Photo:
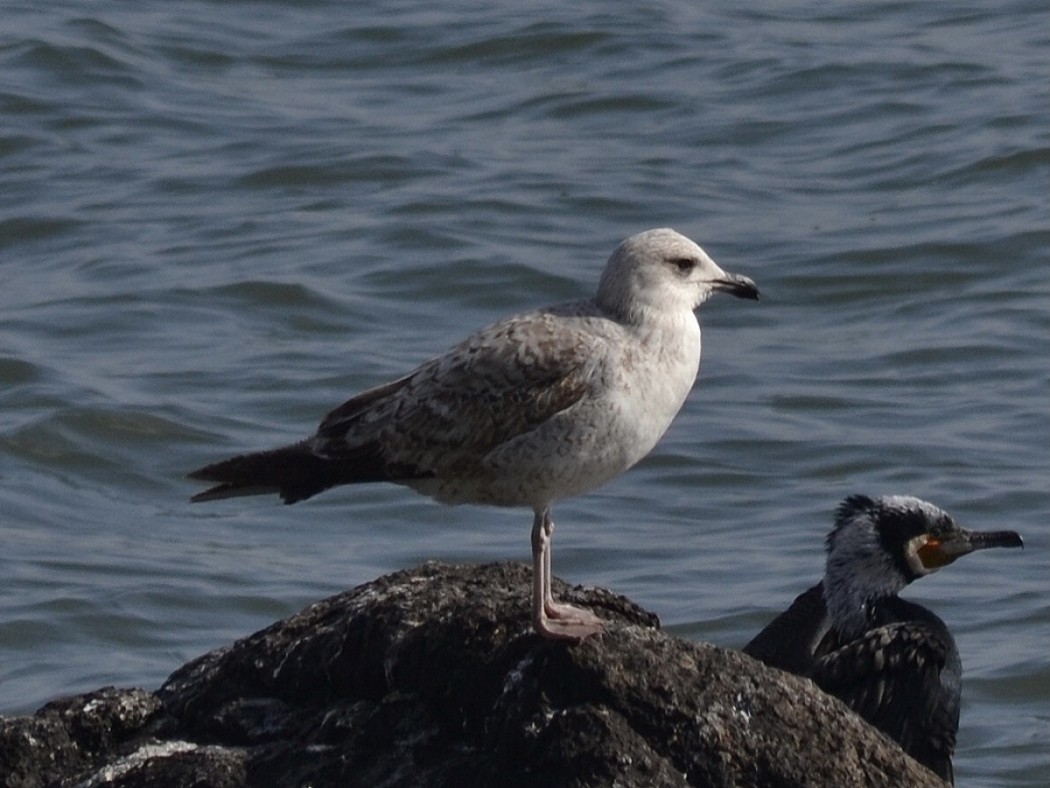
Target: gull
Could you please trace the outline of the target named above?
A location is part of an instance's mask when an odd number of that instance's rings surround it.
[[[326,415],[314,435],[289,446],[237,456],[193,471],[188,477],[215,485],[191,498],[196,502],[274,492],[291,505],[337,485],[384,481],[405,485],[444,504],[480,504],[532,508],[532,624],[540,636],[577,642],[602,631],[602,620],[588,610],[555,601],[551,590],[552,506],[555,501],[587,492],[622,474],[649,453],[670,425],[696,381],[701,353],[701,330],[694,311],[716,291],[756,300],[759,292],[751,278],[724,272],[697,244],[671,229],[659,228],[632,235],[619,245],[608,260],[594,297],[517,314],[488,326],[403,377],[358,394]]]

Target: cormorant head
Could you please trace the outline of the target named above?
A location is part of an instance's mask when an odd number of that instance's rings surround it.
[[[874,499],[859,494],[845,499],[837,509],[835,524],[826,541],[828,555],[824,582],[826,600],[835,621],[848,621],[863,613],[864,606],[873,599],[895,595],[913,580],[932,573],[973,551],[993,547],[1023,547],[1021,537],[1014,531],[980,532],[960,527],[950,515],[932,504],[911,496],[886,496]]]

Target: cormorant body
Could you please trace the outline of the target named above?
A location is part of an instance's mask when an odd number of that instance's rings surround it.
[[[909,583],[979,548],[1023,546],[1020,536],[1013,531],[977,532],[959,527],[947,513],[920,499],[896,495],[874,499],[854,495],[839,505],[835,526],[827,538],[827,569],[824,579],[800,595],[744,648],[744,652],[768,665],[812,679],[823,690],[841,699],[863,718],[899,743],[907,753],[948,782],[954,782],[952,762],[959,720],[962,668],[957,646],[945,623],[928,609],[896,595]]]

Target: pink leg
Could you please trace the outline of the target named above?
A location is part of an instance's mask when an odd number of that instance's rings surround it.
[[[551,546],[554,526],[547,506],[541,511],[536,511],[532,533],[533,569],[533,625],[540,636],[577,642],[602,631],[602,621],[590,611],[567,604],[555,602],[551,588]]]

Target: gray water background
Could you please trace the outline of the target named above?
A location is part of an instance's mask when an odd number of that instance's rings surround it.
[[[1018,529],[1027,549],[973,555],[906,591],[938,612],[957,635],[966,673],[956,769],[960,785],[1046,785],[1050,776],[1050,428],[1050,210],[1050,13],[1043,2],[650,3],[152,2],[3,4],[0,21],[0,714],[26,714],[53,697],[110,684],[154,687],[186,660],[252,632],[324,596],[423,561],[528,560],[530,512],[438,505],[392,485],[342,489],[289,509],[264,498],[191,507],[185,472],[208,461],[306,436],[326,411],[360,389],[392,379],[486,323],[511,312],[592,293],[608,252],[625,235],[667,224],[697,239],[724,268],[756,278],[765,297],[758,305],[718,296],[705,307],[701,380],[665,439],[639,467],[601,490],[556,506],[555,573],[571,582],[610,587],[656,612],[674,634],[737,648],[821,574],[823,539],[836,503],[849,492],[914,494],[942,505],[971,527]]]

